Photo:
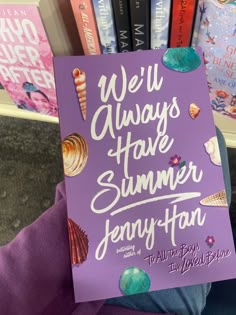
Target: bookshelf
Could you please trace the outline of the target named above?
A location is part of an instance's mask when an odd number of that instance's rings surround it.
[[[83,52],[75,20],[71,6],[70,1],[66,0],[21,0],[0,0],[0,3],[17,4],[35,4],[38,6],[43,23],[54,55],[56,56],[71,55],[81,55]],[[13,103],[8,95],[4,90],[0,90],[0,115],[43,121],[53,123],[58,123],[58,118],[39,114],[19,109]],[[216,126],[222,131],[226,141],[227,146],[230,147],[236,148],[236,120],[231,118],[226,117],[214,111],[213,114]]]
[[[56,117],[49,116],[20,109],[18,109],[9,96],[4,90],[0,90],[0,115],[18,118],[34,120],[43,121],[53,123],[58,123],[58,118]]]

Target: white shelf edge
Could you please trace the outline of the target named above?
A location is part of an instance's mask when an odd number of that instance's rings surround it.
[[[0,90],[0,115],[5,116],[19,118],[24,119],[35,120],[53,123],[59,123],[59,118],[55,117],[44,115],[37,113],[31,112],[26,110],[18,109],[9,96],[4,90]]]

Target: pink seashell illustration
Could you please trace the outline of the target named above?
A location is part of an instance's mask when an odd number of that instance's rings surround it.
[[[190,104],[189,108],[189,112],[190,116],[192,119],[196,119],[198,116],[200,112],[200,108],[195,104],[193,103],[191,104]]]
[[[75,68],[72,73],[74,78],[74,83],[76,87],[77,94],[79,101],[81,111],[83,119],[86,120],[87,108],[86,89],[86,75],[84,71],[77,68]]]
[[[71,263],[74,265],[81,264],[87,259],[88,251],[88,238],[84,231],[75,223],[72,219],[68,218],[68,224],[69,240],[71,259]]]

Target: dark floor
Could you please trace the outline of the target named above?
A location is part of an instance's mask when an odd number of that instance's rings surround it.
[[[53,124],[17,119],[0,116],[0,215],[0,245],[4,244],[11,240],[16,234],[21,229],[32,222],[46,209],[53,203],[53,198],[56,184],[63,179],[62,165],[59,132],[59,125]]]
[[[5,117],[0,117],[0,215],[0,245],[6,244],[15,236],[18,231],[35,220],[40,214],[52,204],[55,190],[56,184],[63,179],[63,172],[60,143],[59,126],[55,124],[24,120]],[[236,224],[236,149],[228,149],[233,189],[233,197],[231,209],[232,217],[233,222]]]

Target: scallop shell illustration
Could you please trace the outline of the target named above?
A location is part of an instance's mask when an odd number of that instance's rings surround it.
[[[77,175],[82,172],[87,162],[88,156],[88,146],[86,141],[83,136],[82,136],[78,134],[74,133],[66,137],[62,143],[62,152],[64,168],[64,172],[66,176],[68,176],[72,177]]]
[[[189,112],[190,116],[192,119],[196,119],[198,116],[200,112],[200,108],[195,104],[193,103],[191,104],[190,104],[189,108]]]
[[[200,201],[200,204],[204,206],[224,207],[228,207],[227,200],[227,198],[225,190],[223,190],[209,196],[205,198]]]
[[[74,80],[75,87],[76,85],[76,90],[79,101],[81,113],[84,120],[86,120],[87,107],[86,92],[86,75],[84,71],[80,69],[76,68],[72,72]]]
[[[78,264],[82,264],[87,259],[88,251],[88,238],[86,234],[72,219],[68,218],[68,224],[69,240],[71,259],[71,263],[74,265]]]

